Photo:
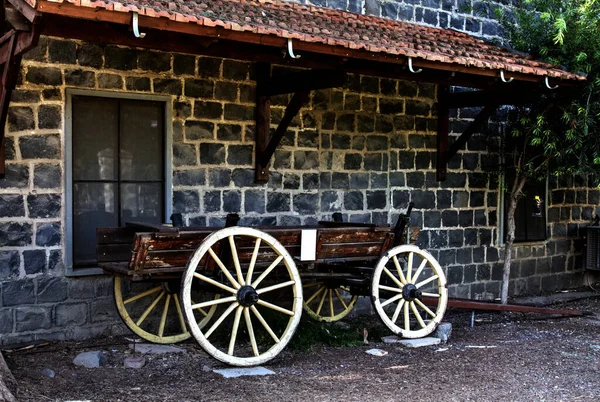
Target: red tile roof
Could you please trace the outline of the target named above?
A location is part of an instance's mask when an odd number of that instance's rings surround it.
[[[504,70],[509,78],[511,72],[537,76],[545,76],[569,80],[585,80],[582,76],[566,72],[553,66],[490,44],[480,39],[458,31],[436,28],[337,10],[276,0],[175,0],[169,1],[125,0],[25,0],[44,13],[44,8],[39,5],[45,2],[64,3],[83,8],[103,9],[121,13],[137,12],[143,16],[168,19],[177,22],[193,24],[204,27],[220,27],[224,30],[294,39],[301,42],[322,44],[373,53],[412,57],[416,66],[423,60],[457,66],[499,71]]]

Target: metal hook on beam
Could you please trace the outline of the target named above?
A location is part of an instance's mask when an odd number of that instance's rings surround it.
[[[132,25],[134,34],[136,38],[144,38],[146,35],[146,33],[143,33],[139,32],[139,19],[138,12],[133,12],[133,16]]]
[[[509,78],[508,80],[505,78],[504,71],[502,68],[500,71],[500,75],[501,81],[505,83],[509,83],[513,81],[514,79],[514,77]]]
[[[288,53],[291,58],[296,59],[298,59],[302,56],[294,54],[292,40],[291,38],[288,38],[287,47]]]
[[[550,87],[549,81],[549,77],[547,76],[545,76],[545,84],[547,88],[551,90],[556,89],[557,89],[559,85],[551,86]]]
[[[420,69],[414,70],[412,63],[412,57],[408,57],[408,67],[410,72],[413,73],[417,74],[422,72],[424,70]]]

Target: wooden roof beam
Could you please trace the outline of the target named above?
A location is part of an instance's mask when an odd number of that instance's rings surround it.
[[[41,14],[32,7],[26,2],[22,0],[7,0],[16,10],[32,24],[38,23],[41,18]]]

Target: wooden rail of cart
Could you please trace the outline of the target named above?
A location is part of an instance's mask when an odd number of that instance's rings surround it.
[[[242,366],[260,364],[276,356],[290,340],[298,324],[303,308],[312,318],[322,321],[334,321],[345,317],[352,309],[359,295],[370,295],[377,314],[392,332],[408,338],[422,337],[432,332],[443,317],[447,301],[446,281],[441,267],[429,253],[413,245],[402,244],[408,219],[404,214],[396,226],[334,222],[322,222],[314,226],[288,227],[175,227],[131,224],[123,228],[98,228],[97,233],[97,255],[100,267],[114,275],[115,298],[120,316],[131,330],[146,340],[162,343],[174,343],[193,336],[209,355],[227,363]],[[228,217],[229,226],[235,223],[235,217]]]

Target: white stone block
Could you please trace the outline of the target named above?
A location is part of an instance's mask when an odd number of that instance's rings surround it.
[[[441,342],[439,338],[430,337],[426,337],[424,338],[414,339],[410,339],[400,340],[402,341],[398,342],[407,347],[415,348],[428,346],[437,345]]]

